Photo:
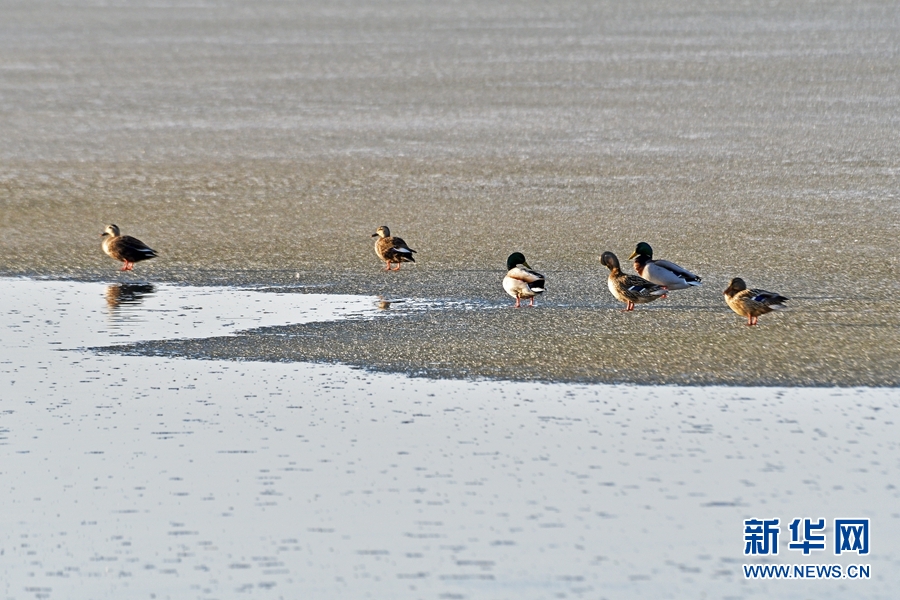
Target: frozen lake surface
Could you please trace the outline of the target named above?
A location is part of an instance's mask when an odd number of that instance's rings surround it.
[[[165,285],[124,289],[116,284],[3,279],[0,309],[0,598],[800,598],[893,598],[900,580],[897,428],[900,394],[895,388],[769,388],[578,385],[419,379],[328,365],[199,360],[96,354],[85,347],[173,337],[219,335],[253,327],[370,315],[373,299]],[[777,563],[871,564],[871,580],[747,582],[742,575],[744,518],[871,518],[873,552],[866,558],[788,551],[785,527]]]

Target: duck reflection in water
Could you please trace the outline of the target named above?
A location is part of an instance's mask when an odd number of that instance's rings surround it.
[[[155,292],[155,288],[152,284],[144,283],[119,283],[108,286],[105,294],[108,307],[113,310],[120,308],[123,305],[137,305],[143,301],[144,296],[150,295]]]
[[[379,295],[378,299],[375,303],[378,308],[382,310],[388,310],[392,304],[401,303],[406,300],[388,299]]]

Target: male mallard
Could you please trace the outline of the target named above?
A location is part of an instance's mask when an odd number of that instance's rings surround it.
[[[536,295],[545,292],[545,276],[531,269],[522,253],[516,251],[507,258],[507,267],[508,271],[502,282],[504,289],[508,294],[516,299],[515,307],[520,307],[520,298],[530,298],[530,306],[534,306],[534,299]]]
[[[728,287],[724,291],[725,300],[728,305],[735,313],[748,318],[748,326],[757,325],[759,315],[786,308],[783,303],[790,298],[778,294],[759,289],[748,289],[743,279],[739,278],[733,278]]]
[[[105,253],[112,258],[124,262],[121,271],[133,270],[134,263],[156,257],[158,253],[134,237],[120,235],[120,229],[114,224],[110,224],[100,236],[105,238],[102,243],[102,248]]]
[[[392,237],[388,226],[380,226],[372,237],[379,237],[375,244],[375,251],[381,260],[387,263],[385,270],[400,270],[400,262],[416,262],[412,255],[416,251],[409,248],[403,239],[398,237]],[[397,263],[397,269],[391,269],[391,263]]]
[[[645,242],[639,242],[629,259],[635,259],[634,268],[640,276],[651,282],[665,287],[669,290],[683,289],[701,285],[701,278],[676,264],[668,261],[652,259],[653,252],[651,246]]]
[[[613,252],[605,251],[600,258],[600,262],[610,270],[608,278],[608,286],[610,291],[615,298],[626,303],[626,311],[633,311],[635,303],[647,303],[657,299],[666,297],[666,288],[648,281],[636,275],[625,274],[621,271],[619,260]]]

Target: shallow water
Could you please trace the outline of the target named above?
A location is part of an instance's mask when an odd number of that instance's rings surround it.
[[[4,320],[7,332],[30,331],[38,321],[52,327],[46,334],[59,349],[66,349],[113,345],[141,341],[187,338],[196,339],[227,335],[254,328],[308,322],[323,322],[375,314],[376,308],[374,299],[357,296],[291,293],[294,289],[236,289],[155,284],[145,282],[83,283],[4,278],[0,282],[4,297],[2,304],[6,311]]]
[[[892,598],[898,583],[900,516],[897,509],[899,395],[896,389],[836,389],[574,385],[417,379],[325,365],[172,359],[92,353],[84,348],[102,339],[117,344],[181,334],[166,306],[188,311],[197,335],[240,328],[239,316],[269,306],[268,323],[335,318],[373,318],[373,301],[244,290],[159,286],[119,314],[107,304],[116,287],[92,283],[8,280],[0,304],[0,459],[0,591],[4,598],[228,598],[246,594],[255,598],[572,598],[797,597],[798,590],[821,597]],[[872,578],[866,581],[748,582],[742,577],[743,518],[872,518]],[[788,550],[782,533],[781,563],[859,563],[859,557],[801,554]]]

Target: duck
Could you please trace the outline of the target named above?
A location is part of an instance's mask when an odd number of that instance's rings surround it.
[[[763,314],[786,308],[784,302],[790,299],[779,294],[759,289],[748,289],[745,282],[742,278],[733,278],[723,293],[727,304],[735,313],[748,318],[747,326],[757,325],[758,317]]]
[[[660,298],[666,298],[667,287],[655,284],[637,275],[626,274],[621,271],[619,260],[614,253],[607,251],[600,256],[600,262],[609,269],[608,282],[609,290],[616,299],[626,303],[625,311],[633,311],[636,303],[648,303]]]
[[[669,261],[652,259],[653,251],[650,245],[645,242],[639,242],[628,260],[634,259],[634,267],[638,274],[646,280],[661,286],[665,286],[667,290],[685,289],[701,285],[701,277]]]
[[[375,245],[375,251],[379,258],[387,264],[384,270],[399,270],[401,262],[415,262],[413,255],[416,251],[410,248],[402,238],[396,237],[392,237],[388,226],[380,226],[372,236],[377,238]],[[392,263],[396,263],[396,269],[391,268]]]
[[[507,272],[502,282],[503,288],[508,294],[516,299],[515,308],[519,308],[521,298],[530,298],[530,306],[534,306],[535,297],[545,291],[545,276],[531,269],[522,253],[514,252],[507,258]]]
[[[116,260],[124,263],[121,271],[132,271],[135,263],[157,257],[158,253],[136,238],[129,236],[121,236],[119,227],[114,224],[109,224],[101,235],[104,239],[102,243],[102,249],[107,255]]]

